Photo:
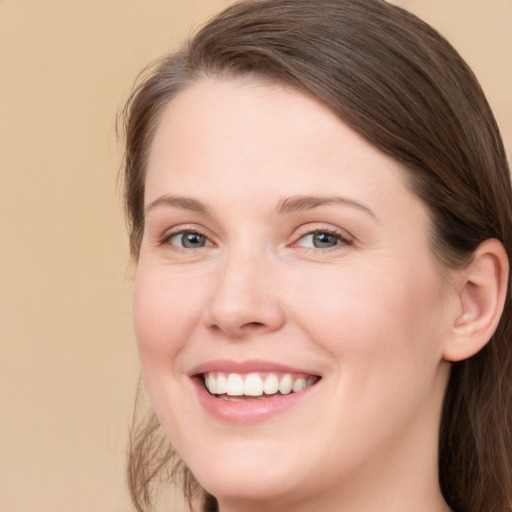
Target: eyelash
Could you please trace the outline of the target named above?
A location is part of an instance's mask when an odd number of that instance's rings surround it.
[[[320,251],[324,252],[334,250],[341,245],[351,245],[353,241],[346,233],[332,229],[326,228],[318,228],[316,229],[304,229],[290,246],[291,247],[300,247],[305,250]],[[177,250],[187,251],[195,249],[202,249],[206,247],[210,247],[216,245],[209,238],[198,230],[191,228],[180,228],[182,229],[165,234],[160,241],[160,245],[169,245]],[[321,248],[317,247],[305,247],[298,244],[309,236],[322,235],[324,234],[334,236],[338,242],[334,246]],[[196,248],[179,246],[171,243],[172,239],[184,234],[195,235],[204,238],[206,244]]]

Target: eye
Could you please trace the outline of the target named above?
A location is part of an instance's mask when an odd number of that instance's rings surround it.
[[[311,232],[304,235],[297,241],[295,245],[301,247],[319,249],[329,249],[337,246],[341,244],[349,244],[350,240],[338,233],[324,230],[318,230]]]
[[[177,247],[181,248],[190,249],[196,249],[211,246],[213,245],[211,241],[205,236],[200,233],[191,230],[187,230],[172,234],[168,237],[166,241],[170,244]]]

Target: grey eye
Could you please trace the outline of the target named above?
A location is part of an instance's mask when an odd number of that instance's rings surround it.
[[[342,240],[341,236],[336,234],[325,231],[316,231],[307,234],[301,238],[297,244],[298,246],[319,249],[328,249],[336,246],[340,244]]]
[[[336,246],[340,241],[338,236],[331,233],[323,232],[319,232],[312,234],[312,243],[315,248],[328,248]]]
[[[205,236],[199,233],[191,231],[183,231],[185,232],[178,233],[172,236],[168,241],[173,245],[180,247],[191,249],[201,248],[211,244]]]

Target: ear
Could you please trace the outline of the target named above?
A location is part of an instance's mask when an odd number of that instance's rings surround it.
[[[443,355],[446,361],[459,361],[470,357],[478,352],[489,341],[497,327],[502,313],[507,293],[509,270],[509,261],[503,245],[497,239],[488,239],[481,244],[474,253],[471,263],[457,274],[456,285],[458,292],[457,300],[459,301],[458,313],[451,329],[451,335],[444,346]]]

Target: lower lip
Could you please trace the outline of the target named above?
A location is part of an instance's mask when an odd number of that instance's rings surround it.
[[[316,387],[316,384],[301,391],[284,395],[276,395],[261,399],[233,401],[222,399],[210,394],[198,379],[194,379],[200,402],[209,414],[217,419],[231,423],[246,424],[262,422],[289,409],[297,404],[308,396],[311,389]]]

